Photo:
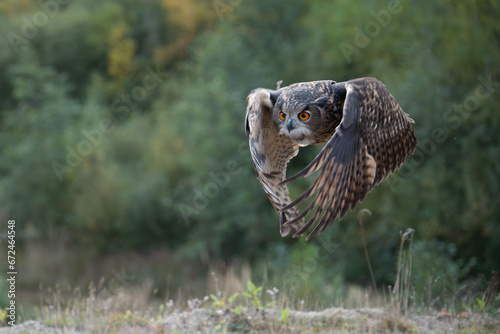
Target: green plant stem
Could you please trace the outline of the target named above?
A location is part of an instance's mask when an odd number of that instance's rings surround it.
[[[374,274],[372,268],[369,256],[366,242],[365,237],[364,229],[362,219],[364,213],[367,213],[371,215],[371,213],[368,209],[364,209],[359,212],[358,217],[359,222],[361,229],[361,234],[364,250],[364,251],[368,266],[372,282],[376,295],[378,295],[378,291]]]

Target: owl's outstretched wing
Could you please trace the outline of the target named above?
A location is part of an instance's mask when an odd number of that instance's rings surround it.
[[[291,207],[285,210],[283,208],[287,206],[291,201],[286,184],[282,183],[286,176],[286,170],[287,164],[298,152],[298,145],[293,143],[289,138],[279,134],[272,122],[272,111],[277,97],[285,88],[275,91],[259,88],[252,91],[247,98],[247,109],[245,121],[245,128],[246,132],[249,137],[249,145],[257,177],[269,198],[272,204],[280,216],[280,231],[282,236],[288,235],[291,227],[298,231],[303,224],[304,219],[296,219],[300,212],[296,207]],[[293,222],[286,225],[283,224],[293,220]]]
[[[293,237],[300,236],[316,222],[319,221],[314,230],[307,236],[308,240],[317,233],[322,231],[331,224],[336,217],[342,218],[349,208],[354,209],[356,205],[364,199],[371,189],[402,165],[405,160],[413,153],[417,145],[417,141],[412,125],[413,121],[401,108],[395,99],[381,82],[373,78],[362,78],[345,82],[346,95],[343,108],[343,118],[332,137],[313,161],[299,173],[283,182],[285,184],[312,173],[321,168],[320,174],[311,187],[285,208],[286,210],[317,193],[313,201],[296,219],[302,219],[307,214],[317,208],[312,217]],[[320,216],[323,211],[325,212],[320,221]],[[293,224],[294,219],[288,223]]]

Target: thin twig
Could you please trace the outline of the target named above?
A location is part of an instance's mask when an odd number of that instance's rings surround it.
[[[401,303],[402,301],[405,312],[407,310],[407,306],[410,286],[411,266],[411,251],[412,241],[414,230],[415,229],[409,228],[404,231],[400,231],[401,240],[400,243],[400,247],[398,257],[397,274],[393,292],[395,296],[396,302],[396,311],[398,315],[400,313]],[[404,243],[410,236],[410,257],[409,262],[406,267],[406,272],[402,273],[402,267]],[[403,300],[401,300],[401,296],[405,296]],[[402,274],[405,276],[401,277]]]

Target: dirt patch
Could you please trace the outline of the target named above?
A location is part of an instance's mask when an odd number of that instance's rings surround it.
[[[455,316],[450,314],[422,315],[401,316],[381,309],[371,308],[352,309],[330,308],[320,311],[313,311],[309,312],[292,310],[284,311],[269,309],[265,311],[253,309],[240,309],[237,313],[229,310],[214,310],[207,308],[199,308],[187,311],[174,310],[160,319],[146,319],[144,315],[120,314],[97,319],[93,319],[77,325],[70,325],[50,326],[41,322],[29,321],[14,327],[0,327],[0,333],[114,333],[273,333],[427,333],[500,333],[500,320],[481,314],[463,314]]]

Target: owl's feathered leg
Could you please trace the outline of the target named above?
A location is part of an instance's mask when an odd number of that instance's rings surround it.
[[[304,224],[304,219],[294,219],[300,215],[300,211],[294,207],[280,213],[280,233],[283,237],[288,235],[292,228],[296,232],[302,229],[302,227]],[[293,221],[290,223],[288,222]]]

